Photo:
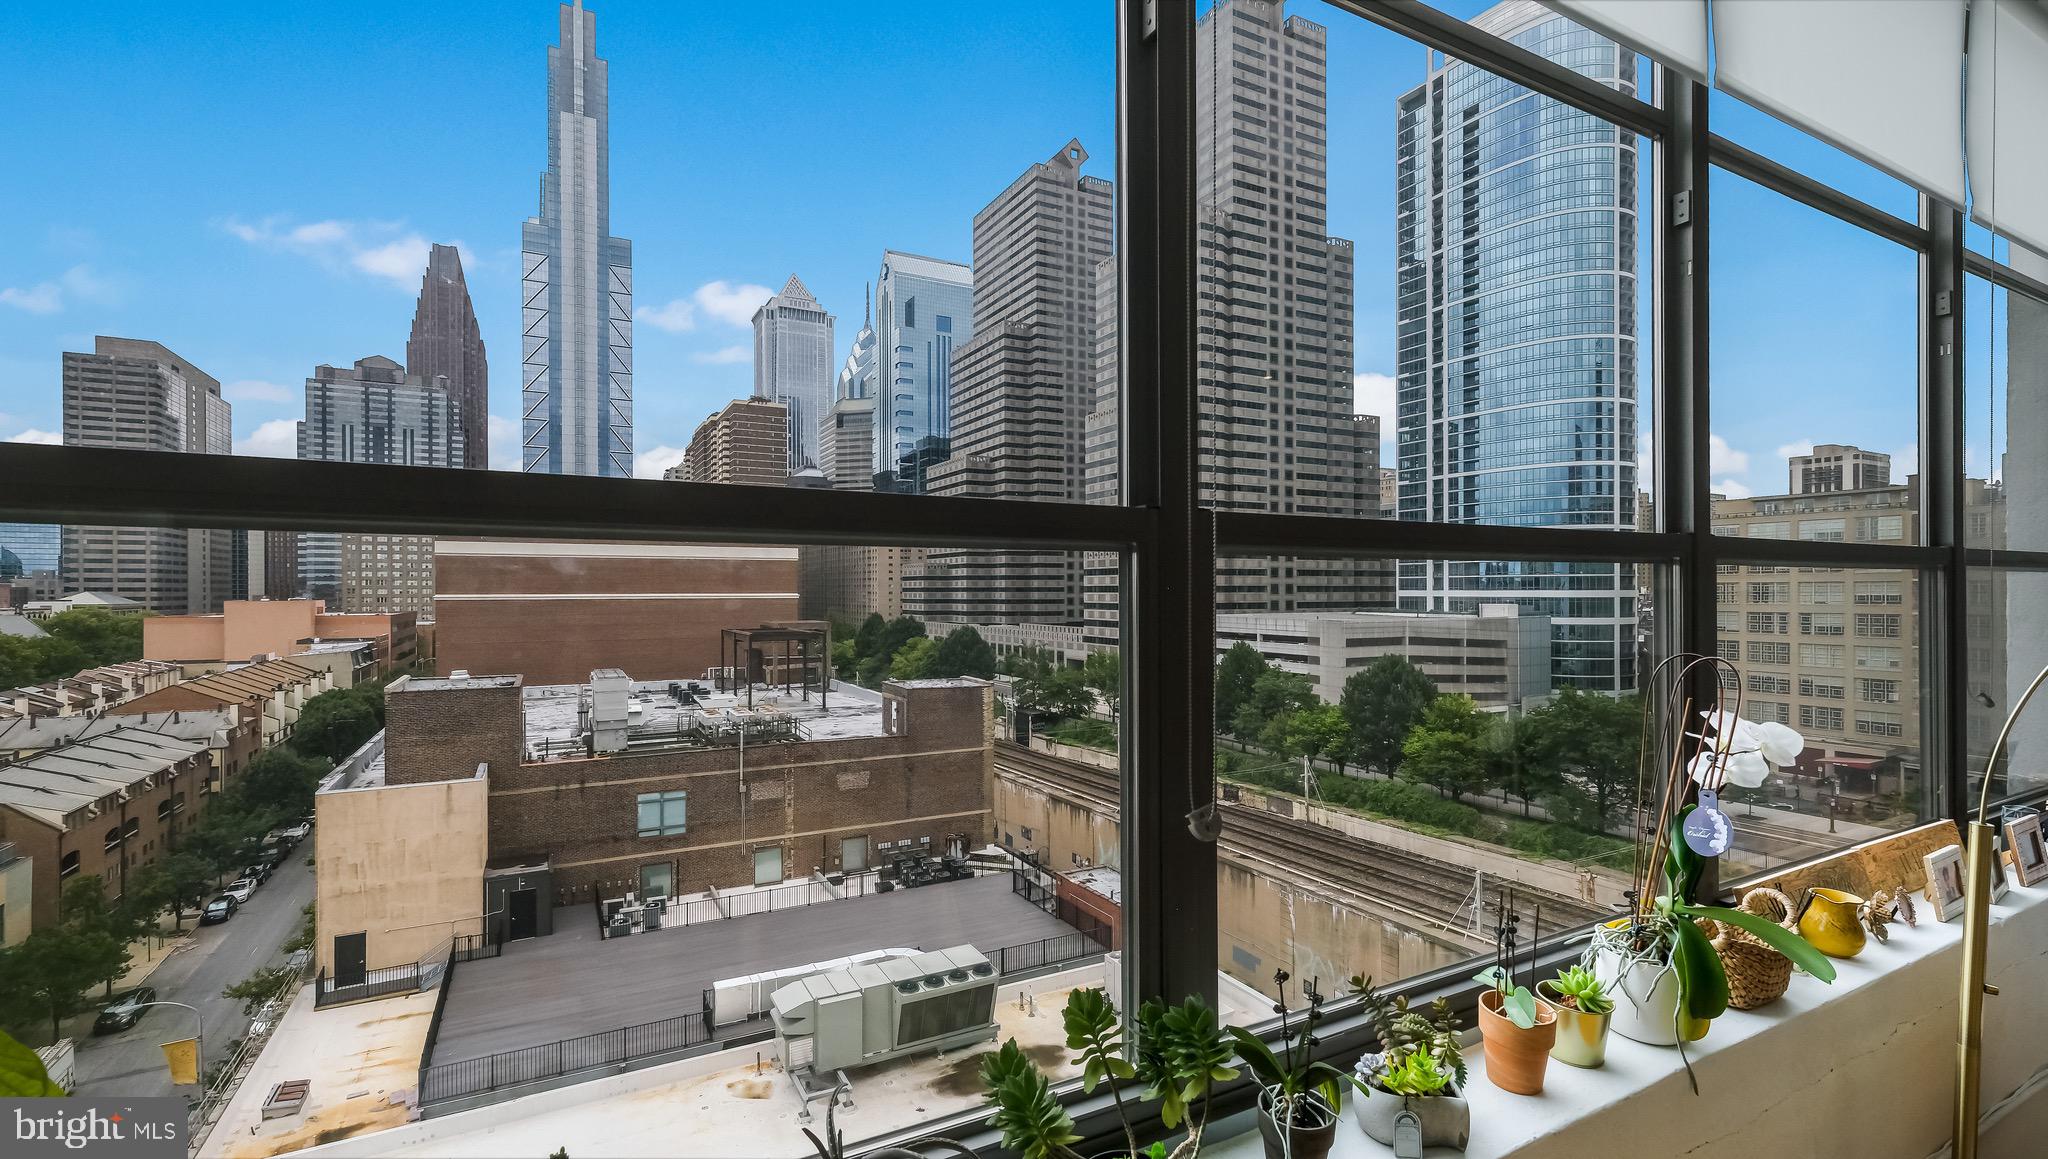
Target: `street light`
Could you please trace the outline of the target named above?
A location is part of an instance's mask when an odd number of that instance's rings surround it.
[[[185,1003],[163,1000],[137,1004],[134,1009],[139,1010],[155,1006],[172,1006],[187,1010],[195,1017],[195,1073],[202,1091],[205,1085],[203,1042],[203,1019],[196,1007]]]

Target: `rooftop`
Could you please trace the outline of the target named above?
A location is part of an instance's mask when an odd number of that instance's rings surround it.
[[[188,740],[211,742],[216,733],[235,728],[240,719],[236,709],[222,708],[129,713],[110,711],[88,715],[0,718],[0,752],[50,748],[84,738],[103,735],[126,729],[136,729]]]
[[[62,829],[68,815],[167,770],[208,747],[206,743],[135,728],[124,728],[40,752],[0,766],[0,805],[8,805]]]
[[[674,743],[689,743],[689,729],[738,732],[741,726],[793,725],[800,740],[845,739],[883,735],[880,695],[835,681],[823,706],[815,689],[808,694],[779,685],[758,685],[721,692],[701,681],[633,681],[627,700],[629,745],[640,746],[666,739]],[[525,732],[529,750],[559,752],[577,746],[588,730],[581,711],[588,684],[533,685],[524,689]],[[947,686],[960,681],[917,681],[909,686]],[[444,682],[415,682],[413,689]]]

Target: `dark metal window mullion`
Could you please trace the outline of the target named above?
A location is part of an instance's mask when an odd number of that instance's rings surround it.
[[[1964,226],[1961,212],[1923,194],[1920,198],[1920,224],[1929,231],[1930,245],[1917,262],[1920,360],[1921,542],[1941,552],[1940,562],[1920,572],[1920,617],[1921,721],[1923,785],[1939,774],[1947,815],[1960,817],[1966,801],[1969,770],[1968,718],[1971,692],[1968,679],[1967,558],[1964,479],[1966,382],[1962,339],[1965,304]]]

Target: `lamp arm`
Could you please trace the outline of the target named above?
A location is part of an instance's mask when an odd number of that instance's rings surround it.
[[[2030,700],[2048,680],[2048,667],[2044,667],[2028,686],[2007,717],[1991,749],[1986,765],[1977,812],[1977,820],[1979,824],[1985,823],[1988,807],[1988,798],[1993,769],[2004,748],[2015,723]]]

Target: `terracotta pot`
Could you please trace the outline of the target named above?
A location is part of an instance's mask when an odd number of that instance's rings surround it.
[[[1541,1093],[1548,1060],[1557,1036],[1557,1013],[1548,1003],[1537,999],[1537,1025],[1526,1029],[1519,1027],[1501,1011],[1501,996],[1498,990],[1489,988],[1481,993],[1478,1019],[1482,1035],[1487,1077],[1498,1087],[1511,1093],[1531,1095]]]
[[[1604,1065],[1605,1049],[1613,1013],[1589,1014],[1562,1001],[1552,982],[1544,981],[1537,986],[1538,995],[1549,1002],[1557,1015],[1556,1041],[1551,1051],[1552,1057],[1569,1065],[1585,1068],[1597,1068]]]
[[[1258,1121],[1266,1159],[1326,1159],[1335,1141],[1338,1113],[1319,1095],[1311,1093],[1301,1097],[1313,1110],[1318,1126],[1294,1125],[1283,1129],[1275,1119],[1274,1093],[1268,1089],[1260,1095]]]

